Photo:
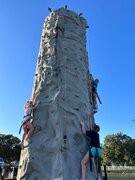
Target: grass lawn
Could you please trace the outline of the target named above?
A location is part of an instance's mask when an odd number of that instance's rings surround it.
[[[135,176],[131,175],[133,174],[130,174],[126,175],[128,174],[123,175],[117,174],[111,174],[113,175],[108,175],[108,180],[135,180]]]
[[[108,176],[108,180],[135,180],[135,177],[120,177],[116,176],[112,177],[113,176],[109,177]]]

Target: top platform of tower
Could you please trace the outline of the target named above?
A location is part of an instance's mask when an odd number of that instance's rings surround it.
[[[85,28],[89,28],[89,27],[85,18],[83,16],[82,18],[82,13],[77,14],[77,13],[73,11],[66,8],[60,8],[56,10],[52,10],[49,8],[51,12],[46,18],[45,21],[46,24],[48,20],[49,19],[55,17],[56,15],[61,16],[65,16],[63,17],[68,18],[72,20],[73,22],[73,19],[75,23],[76,21],[76,24],[81,25],[77,23],[80,22]]]

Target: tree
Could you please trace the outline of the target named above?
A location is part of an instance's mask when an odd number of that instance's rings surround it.
[[[15,160],[19,160],[20,156],[21,149],[20,146],[20,139],[17,139],[19,138],[12,136],[14,135],[8,135],[0,134],[0,157],[3,157],[4,161],[9,162]]]
[[[103,163],[107,164],[108,165],[113,165],[111,164],[120,165],[124,165],[126,163],[128,165],[134,165],[135,161],[135,154],[134,156],[135,148],[135,140],[128,136],[122,133],[116,133],[118,134],[109,135],[105,137],[105,139],[103,147]]]

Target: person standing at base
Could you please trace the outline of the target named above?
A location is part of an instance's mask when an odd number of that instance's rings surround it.
[[[90,158],[94,158],[96,167],[96,179],[98,179],[98,172],[99,166],[99,162],[98,160],[102,153],[100,145],[99,135],[98,132],[100,131],[100,127],[99,126],[95,124],[93,128],[93,130],[91,130],[87,131],[83,122],[81,122],[81,126],[83,134],[89,137],[90,139],[89,148],[85,155],[84,156],[81,162],[82,172],[82,180],[86,180],[86,165],[88,162]]]

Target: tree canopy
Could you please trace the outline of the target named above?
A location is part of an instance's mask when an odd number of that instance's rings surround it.
[[[21,149],[20,148],[20,139],[17,139],[19,138],[12,136],[14,135],[8,135],[0,134],[0,157],[4,157],[3,158],[5,162],[9,162],[15,160],[19,160],[20,156]]]
[[[135,163],[135,139],[133,139],[130,137],[120,132],[120,133],[115,134],[111,135],[107,135],[104,140],[104,144],[102,145],[103,151],[102,159],[103,163],[103,164],[110,165],[134,165]],[[16,160],[18,160],[19,161],[21,149],[20,146],[20,139],[17,138],[12,135],[8,135],[0,134],[0,157],[4,157],[3,158],[5,162],[10,162]]]
[[[134,165],[135,163],[135,153],[134,155],[135,149],[135,139],[133,139],[130,137],[120,132],[120,133],[115,134],[111,135],[107,135],[105,138],[103,148],[103,154],[102,159],[103,157],[103,163],[109,165]]]

